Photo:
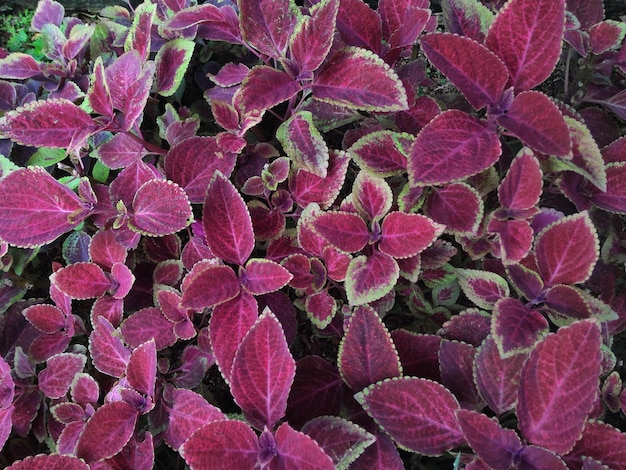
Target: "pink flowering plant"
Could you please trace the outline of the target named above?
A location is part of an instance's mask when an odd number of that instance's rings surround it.
[[[374,8],[362,0],[208,0],[146,0],[138,6],[109,6],[89,23],[68,15],[56,0],[41,0],[31,23],[32,34],[43,40],[43,58],[0,49],[0,463],[8,468],[119,469],[346,469],[459,468],[472,469],[622,469],[626,460],[626,392],[623,388],[626,318],[626,23],[605,17],[601,0],[446,0],[431,6],[428,0],[380,0]]]

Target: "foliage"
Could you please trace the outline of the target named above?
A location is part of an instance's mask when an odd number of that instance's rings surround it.
[[[55,0],[41,0],[30,25],[43,41],[43,57],[0,49],[0,404],[1,463],[12,468],[147,468],[187,464],[191,468],[496,468],[625,468],[626,391],[622,387],[623,340],[626,327],[625,244],[626,185],[625,24],[604,18],[601,1],[528,0],[443,0],[441,15],[433,15],[426,0],[380,0],[376,11],[361,0],[318,0],[298,5],[292,0],[146,1],[134,9],[108,6],[92,24],[68,16]]]

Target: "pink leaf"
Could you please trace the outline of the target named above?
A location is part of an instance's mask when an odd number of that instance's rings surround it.
[[[50,276],[51,282],[64,293],[75,299],[85,299],[103,296],[113,285],[111,280],[98,265],[91,263],[74,263],[58,270]]]
[[[87,422],[81,435],[76,450],[76,455],[88,462],[93,462],[113,456],[120,452],[130,439],[134,430],[138,415],[135,409],[123,401],[106,403],[98,408],[93,416]]]
[[[138,8],[134,13],[133,22],[126,38],[125,45],[125,50],[137,50],[140,54],[142,61],[146,60],[150,52],[151,38],[151,31],[156,11],[156,7],[150,4],[146,4]]]
[[[514,217],[518,212],[528,210],[537,204],[541,195],[543,187],[542,174],[538,161],[533,152],[524,147],[517,155],[511,164],[507,173],[498,188],[498,197],[501,204]]]
[[[359,166],[363,170],[368,171],[381,177],[385,177],[405,173],[407,166],[407,159],[408,149],[413,141],[414,137],[405,133],[399,133],[387,130],[381,130],[369,133],[354,142],[348,150],[350,156],[355,159]]]
[[[112,138],[96,148],[94,155],[106,166],[111,169],[117,169],[127,167],[140,160],[147,152],[143,145],[135,139],[130,137],[128,133],[117,133]]]
[[[302,75],[315,71],[321,64],[329,52],[332,44],[333,34],[340,0],[326,0],[315,7],[311,9],[311,16],[304,16],[297,24],[289,41],[289,48],[292,58],[297,64]]]
[[[226,262],[241,265],[245,264],[254,247],[254,235],[250,215],[243,199],[233,184],[217,170],[208,186],[203,211],[203,226],[207,237],[207,241],[214,254]]]
[[[61,309],[55,306],[46,304],[38,304],[25,308],[22,313],[29,323],[42,332],[49,334],[55,333],[61,331],[68,326],[68,319]]]
[[[111,275],[114,285],[114,291],[112,292],[112,296],[117,299],[123,299],[128,295],[135,281],[135,277],[128,267],[124,264],[118,262],[113,265],[111,269]]]
[[[614,212],[622,214],[626,214],[626,162],[617,162],[606,165],[607,187],[605,193],[594,187],[591,188],[591,202],[598,207],[607,211]]]
[[[97,113],[110,118],[113,114],[113,108],[112,99],[105,74],[105,70],[103,64],[102,57],[96,57],[93,68],[93,76],[91,77],[90,84],[87,94],[87,101],[91,109]],[[123,136],[124,134],[117,134]]]
[[[601,355],[600,350],[601,340],[599,327],[593,321],[582,321],[560,329],[555,334],[551,334],[532,351],[523,368],[520,384],[518,405],[516,409],[522,434],[528,441],[562,454],[568,453],[581,436],[585,422],[595,401],[599,385]],[[563,416],[564,412],[568,415],[568,420],[554,420],[553,416]]]
[[[185,228],[191,223],[193,216],[190,203],[183,189],[175,183],[166,180],[152,179],[140,186],[135,194],[132,205],[132,214],[128,226],[134,231],[147,236],[162,236],[175,233]]]
[[[86,361],[86,356],[81,354],[65,353],[61,353],[53,356],[48,359],[44,370],[39,373],[38,378],[39,389],[49,398],[61,398],[67,393],[74,378],[84,368]]]
[[[541,313],[526,306],[519,299],[509,298],[504,298],[496,302],[493,315],[492,332],[497,343],[499,350],[504,357],[510,357],[511,355],[530,350],[541,338],[547,334],[549,325],[547,321]]]
[[[454,413],[460,408],[458,402],[450,392],[440,384],[429,380],[409,377],[384,380],[354,395],[356,399],[384,431],[391,436],[399,446],[426,455],[439,455],[463,443],[464,437]]]
[[[172,96],[178,89],[181,83],[190,61],[194,50],[195,42],[187,39],[179,38],[167,42],[159,48],[155,58],[156,70],[156,88],[158,93],[162,96]]]
[[[40,64],[30,55],[20,52],[16,52],[8,55],[6,57],[0,58],[0,77],[4,79],[22,80],[34,77],[41,74]]]
[[[116,263],[122,263],[126,260],[127,250],[117,241],[114,230],[100,230],[94,234],[89,245],[89,255],[92,262],[104,268],[109,269]]]
[[[587,212],[584,212],[565,217],[551,224],[540,232],[536,237],[535,250],[539,272],[546,286],[551,286],[557,284],[576,284],[581,283],[588,279],[598,259],[599,253],[598,237],[593,224]]]
[[[428,3],[410,0],[382,0],[379,4],[378,11],[381,17],[382,23],[383,36],[388,40],[393,49],[409,47],[413,45],[431,17],[431,11],[427,8]]]
[[[164,168],[167,177],[181,186],[186,192],[191,203],[203,203],[205,198],[206,190],[215,171],[218,170],[227,177],[233,172],[237,155],[228,153],[224,154],[218,146],[214,137],[206,136],[193,136],[178,143],[169,150],[165,160]]]
[[[153,307],[148,307],[137,311],[126,318],[121,327],[122,336],[128,345],[135,348],[152,339],[155,341],[157,350],[161,350],[176,343],[178,339],[173,330],[174,324],[164,316],[159,308]]]
[[[471,446],[480,458],[494,470],[507,470],[513,465],[514,459],[514,455],[523,445],[514,430],[502,428],[496,420],[488,418],[486,415],[468,410],[458,410],[456,414],[465,436]]]
[[[165,432],[165,441],[173,448],[177,450],[195,431],[208,422],[220,420],[225,420],[226,416],[216,407],[208,403],[206,399],[199,394],[190,390],[182,389],[176,389],[173,393],[173,405],[169,413],[169,421],[168,426]]]
[[[289,0],[242,0],[238,3],[240,11],[240,23],[242,39],[264,54],[277,59],[283,57],[298,17],[297,11]]]
[[[514,86],[517,93],[528,90],[542,83],[552,72],[560,55],[565,23],[565,0],[512,0],[498,14],[490,28],[486,41],[486,46],[493,52],[500,57],[507,67],[510,75],[510,83]]]
[[[267,308],[243,339],[238,349],[232,366],[231,381],[231,392],[236,402],[241,408],[248,421],[257,429],[272,428],[285,414],[288,394],[295,376],[295,363],[289,351],[282,327],[272,312]]]
[[[156,376],[157,358],[156,348],[154,340],[150,340],[135,348],[130,356],[126,371],[126,376],[129,386],[147,397],[153,397],[154,393]]]
[[[484,46],[469,38],[445,33],[425,35],[420,41],[421,46],[426,56],[463,94],[471,105],[477,110],[486,106],[498,104],[509,77],[507,69],[501,60]]]
[[[476,305],[481,308],[488,310],[492,309],[497,301],[501,299],[509,296],[509,287],[506,281],[500,276],[492,272],[469,269],[456,269],[455,272],[459,281],[460,286],[466,296]]]
[[[243,290],[239,295],[232,299],[216,306],[213,310],[209,325],[209,332],[215,358],[224,379],[229,383],[231,375],[231,371],[236,352],[241,342],[258,318],[258,306],[254,297]]]
[[[589,30],[589,42],[591,51],[595,54],[599,55],[609,50],[618,48],[623,41],[625,32],[626,32],[621,23],[613,20],[605,20],[593,25]]]
[[[443,232],[444,227],[434,222],[430,219],[420,214],[409,214],[402,212],[391,212],[384,219],[382,225],[382,237],[379,247],[381,251],[395,258],[410,258],[425,250]]]
[[[305,309],[308,317],[314,326],[320,329],[323,329],[330,324],[336,312],[337,305],[334,297],[325,290],[306,296],[305,301]]]
[[[343,379],[353,391],[359,391],[372,384],[387,378],[398,377],[402,374],[402,370],[399,358],[390,335],[387,329],[374,309],[368,306],[360,306],[352,313],[342,340],[339,347],[338,362],[339,369]]]
[[[119,378],[125,374],[126,369],[130,355],[130,351],[125,347],[119,337],[113,335],[114,330],[111,324],[103,317],[98,317],[97,322],[92,333],[89,337],[89,350],[92,362],[95,368],[99,371],[110,376]]]
[[[365,247],[369,240],[370,236],[369,231],[364,221],[358,215],[351,213],[334,211],[336,212],[323,212],[316,216],[313,222],[314,230],[318,233],[334,246],[345,252],[354,252],[359,251]]]
[[[187,439],[179,449],[180,453],[192,470],[201,470],[209,468],[220,470],[254,468],[259,450],[258,438],[254,431],[244,422],[231,420],[224,420],[220,421],[213,421],[199,428]]]
[[[235,297],[240,292],[240,284],[232,268],[224,265],[208,265],[196,264],[192,270],[185,278],[183,282],[183,292],[181,301],[181,305],[186,308],[201,308],[212,307]]]
[[[109,186],[109,190],[111,202],[115,205],[121,199],[127,208],[132,208],[133,200],[139,188],[144,184],[156,178],[162,178],[161,174],[152,166],[147,164],[139,160],[123,169],[111,183]]]
[[[452,183],[440,188],[432,188],[426,199],[424,209],[426,214],[434,221],[445,226],[445,230],[449,232],[461,234],[473,234],[477,231],[483,216],[484,211],[483,202],[478,191],[471,186],[465,183]]]
[[[390,187],[384,179],[370,174],[362,170],[358,174],[354,181],[352,196],[352,201],[357,211],[365,220],[369,221],[378,220],[388,212],[392,205],[393,197]]]
[[[258,65],[251,69],[238,92],[234,96],[233,100],[235,107],[239,110],[241,115],[262,115],[265,111],[290,98],[297,94],[301,89],[300,84],[284,72],[268,66]]]
[[[289,271],[280,265],[273,261],[265,259],[250,259],[240,273],[240,281],[243,288],[253,295],[260,295],[276,291],[285,286],[293,277]]]
[[[92,376],[85,373],[78,373],[75,377],[71,385],[70,394],[72,401],[84,408],[88,403],[95,405],[97,402],[100,392],[98,383]]]
[[[326,177],[322,178],[310,172],[302,170],[297,171],[290,176],[289,181],[289,189],[294,199],[300,206],[305,207],[310,203],[318,203],[322,208],[326,208],[330,207],[337,197],[344,182],[350,158],[343,152],[330,151],[329,163]]]
[[[413,146],[408,162],[408,168],[409,178],[412,185],[433,185],[447,183],[474,175],[488,168],[497,161],[501,153],[500,141],[494,131],[485,123],[459,110],[449,110],[440,114],[420,131]]]
[[[41,167],[34,167],[15,170],[0,180],[0,211],[3,215],[0,219],[0,239],[12,245],[20,247],[36,247],[50,242],[80,224],[91,213],[91,208],[79,199],[77,195],[68,188],[57,181]]]
[[[38,454],[15,462],[11,465],[7,467],[7,470],[29,470],[43,468],[47,470],[89,470],[90,466],[82,460],[74,456],[53,454],[48,455],[44,454]]]
[[[332,55],[320,69],[313,82],[312,88],[313,96],[319,100],[347,107],[368,111],[400,111],[408,108],[406,92],[402,84],[395,73],[375,54],[366,50],[355,47],[347,47]]]
[[[290,118],[281,124],[276,132],[276,137],[281,144],[285,152],[293,162],[295,168],[304,170],[314,174],[322,178],[326,178],[329,161],[329,152],[322,136],[313,123],[313,116],[311,112],[307,111],[299,111],[291,116]]]
[[[517,95],[505,114],[497,117],[497,122],[519,137],[521,141],[537,151],[553,155],[564,156],[570,152],[571,146],[569,131],[567,124],[557,106],[544,94],[536,91],[526,91]]]
[[[62,4],[53,0],[44,0],[39,2],[33,16],[31,25],[34,30],[40,32],[45,24],[53,24],[57,26],[61,25],[63,21],[65,10]]]
[[[392,257],[374,249],[372,254],[368,256],[364,255],[354,258],[350,263],[347,270],[345,283],[346,293],[349,303],[353,306],[362,305],[379,299],[392,290],[396,283],[399,277],[399,267],[396,261]]]
[[[476,353],[475,357],[474,376],[476,384],[481,395],[486,400],[487,404],[496,414],[500,415],[512,409],[517,402],[518,386],[522,366],[526,358],[526,354],[517,354],[507,358],[503,358],[499,351],[495,341],[492,337],[488,337],[482,344]]]
[[[270,468],[282,469],[293,468],[305,470],[331,470],[336,468],[333,462],[316,441],[306,434],[296,431],[287,423],[283,423],[277,429],[275,435],[275,450],[277,454],[272,460],[270,464]]]
[[[182,34],[186,37],[195,35],[197,32],[202,33],[202,37],[207,40],[226,41],[236,44],[241,44],[241,38],[236,14],[230,4],[219,8],[212,4],[195,5],[187,8],[180,8],[188,4],[184,3],[179,5],[174,10],[176,13],[163,23],[162,29],[175,36]]]

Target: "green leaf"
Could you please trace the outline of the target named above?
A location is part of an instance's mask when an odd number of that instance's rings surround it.
[[[99,160],[97,160],[94,165],[92,169],[92,175],[95,180],[101,183],[105,183],[107,181],[110,171],[110,169]]]
[[[61,148],[56,148],[42,147],[37,150],[29,159],[27,162],[27,166],[31,166],[48,167],[52,166],[60,162],[65,159],[67,155],[65,149]]]

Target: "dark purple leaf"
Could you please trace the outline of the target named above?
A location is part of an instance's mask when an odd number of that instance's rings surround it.
[[[267,259],[251,259],[246,263],[245,268],[241,268],[239,277],[242,287],[250,293],[254,295],[260,295],[276,291],[285,286],[293,277],[289,271],[282,266],[275,262]]]
[[[465,440],[454,413],[460,408],[456,398],[441,384],[422,378],[404,377],[402,378],[389,379],[369,387],[355,395],[356,400],[363,406],[365,410],[396,443],[406,449],[426,455],[439,455],[465,442]]]
[[[312,90],[314,98],[329,103],[367,111],[400,111],[408,108],[406,92],[397,75],[375,53],[356,47],[347,47],[333,54],[321,68],[318,74],[313,81]]]
[[[521,467],[542,469],[543,468],[548,468],[556,470],[567,470],[568,467],[565,464],[557,454],[545,448],[532,445],[522,447],[516,456],[520,463],[518,465]]]
[[[442,325],[442,328],[438,331],[438,335],[446,339],[464,342],[476,347],[480,346],[486,337],[489,335],[491,326],[491,316],[484,312],[478,309],[471,308],[463,311],[459,315],[454,315]]]
[[[529,90],[543,82],[552,72],[560,55],[564,29],[565,0],[512,0],[498,14],[490,28],[486,41],[486,46],[493,52],[500,57],[507,67],[510,75],[510,82],[518,93],[524,91]]]
[[[80,224],[91,212],[91,207],[79,199],[77,195],[68,188],[57,181],[41,167],[32,167],[15,170],[0,180],[0,211],[3,215],[0,221],[0,239],[12,245],[20,247],[36,247],[50,242]]]
[[[584,31],[588,30],[589,27],[603,20],[604,14],[603,2],[600,0],[568,0],[566,5],[568,11],[573,13],[580,23],[580,29]]]
[[[490,272],[471,269],[456,269],[455,271],[461,288],[466,296],[476,305],[481,308],[491,311],[498,300],[508,297],[510,292],[507,282],[500,275]]]
[[[233,103],[240,112],[241,115],[262,115],[265,111],[290,98],[297,94],[301,89],[300,84],[284,72],[264,65],[258,65],[251,69],[238,92],[234,95]]]
[[[376,440],[373,444],[366,448],[362,455],[349,467],[352,470],[368,470],[374,468],[383,468],[387,470],[404,470],[405,466],[393,441],[386,435],[381,432],[376,434]]]
[[[95,263],[75,263],[60,269],[52,274],[50,277],[51,282],[64,293],[75,299],[85,299],[103,296],[107,291],[113,287],[112,279]]]
[[[159,308],[153,307],[148,307],[137,311],[126,318],[121,327],[122,336],[127,344],[135,349],[152,338],[155,341],[157,350],[161,350],[176,343],[178,339],[173,330],[175,324],[165,317]]]
[[[148,397],[153,397],[155,387],[157,360],[156,348],[154,340],[149,340],[133,350],[129,359],[126,372],[126,378],[130,387]]]
[[[539,272],[546,286],[551,286],[557,284],[576,284],[581,283],[588,279],[598,259],[599,254],[598,237],[594,226],[587,212],[584,212],[565,217],[551,224],[540,232],[536,237],[535,250]]]
[[[287,155],[291,160],[295,169],[301,169],[314,174],[322,178],[326,178],[329,161],[329,152],[322,136],[313,123],[313,115],[308,111],[299,111],[291,116],[290,118],[281,124],[276,132],[276,138],[278,139]]]
[[[81,435],[76,450],[76,455],[88,462],[92,462],[111,457],[119,453],[130,439],[134,430],[138,415],[135,409],[123,401],[106,403],[98,408],[93,416],[87,422]]]
[[[281,325],[272,312],[266,309],[242,340],[234,359],[230,378],[231,382],[231,392],[235,401],[241,408],[248,421],[257,429],[272,428],[285,414],[288,394],[295,376],[295,363],[289,351]]]
[[[377,54],[380,52],[382,40],[382,24],[380,15],[362,0],[341,0],[336,20],[337,28],[344,42],[351,46],[356,46],[367,49]]]
[[[254,235],[250,215],[243,199],[233,184],[223,175],[218,170],[211,180],[207,189],[205,201],[203,208],[203,225],[209,246],[215,255],[226,262],[240,265],[244,265],[254,248]]]
[[[258,200],[254,200],[247,203],[248,210],[250,214],[256,241],[269,241],[278,239],[284,232],[286,225],[286,221],[284,213],[276,207],[270,209],[262,202]]]
[[[284,56],[289,39],[298,19],[298,12],[289,0],[240,0],[238,4],[240,11],[240,25],[242,38],[253,47],[264,54],[277,59]]]
[[[382,130],[369,133],[354,142],[348,150],[349,154],[358,164],[361,169],[377,175],[381,177],[385,177],[405,173],[407,166],[407,156],[408,150],[413,141],[414,137],[405,133],[399,133],[387,130]]]
[[[549,325],[547,321],[541,313],[523,304],[520,300],[512,298],[504,298],[495,303],[493,315],[492,333],[502,355],[506,357],[523,352],[528,351],[549,331]]]
[[[431,219],[440,224],[444,225],[447,232],[462,234],[473,234],[477,231],[484,214],[483,202],[478,191],[471,186],[465,183],[452,183],[440,188],[432,188],[425,201],[424,211]]]
[[[194,50],[195,42],[187,39],[178,38],[167,42],[159,48],[155,58],[156,70],[156,88],[158,93],[163,96],[171,96],[176,92],[181,83]]]
[[[120,338],[114,335],[114,327],[103,317],[98,317],[97,322],[92,333],[89,337],[89,350],[92,363],[97,370],[103,373],[117,378],[122,377],[125,373],[129,358],[131,353],[123,344]]]
[[[392,290],[396,283],[399,277],[399,267],[395,259],[379,251],[374,250],[371,255],[362,255],[352,259],[347,269],[345,284],[347,298],[350,305],[355,306],[362,305],[380,299]]]
[[[611,426],[600,421],[590,421],[586,423],[581,436],[570,453],[564,457],[570,468],[576,469],[585,468],[582,463],[584,455],[598,460],[611,468],[620,468],[623,464],[626,458],[626,434]]]
[[[335,469],[333,462],[316,441],[307,435],[297,431],[290,427],[288,423],[283,423],[277,429],[275,435],[275,449],[271,449],[277,453],[270,463],[270,469],[284,469],[295,468],[305,470],[330,470]]]
[[[258,306],[254,297],[243,290],[239,295],[232,299],[216,306],[213,310],[209,325],[209,332],[216,362],[225,380],[230,381],[232,365],[238,348],[242,340],[258,319]]]
[[[425,250],[444,231],[444,226],[438,224],[427,217],[420,214],[410,214],[395,211],[388,214],[384,219],[382,225],[382,237],[379,247],[382,252],[395,258],[410,258]]]
[[[364,248],[370,239],[370,233],[365,223],[361,217],[353,213],[333,211],[334,212],[321,212],[313,221],[314,230],[327,240],[329,243],[343,251],[348,252],[357,252]]]
[[[414,143],[408,162],[409,179],[412,185],[430,185],[443,184],[462,179],[477,174],[493,165],[498,159],[501,153],[500,141],[494,131],[485,123],[459,110],[449,110],[440,114],[421,130]]]
[[[598,207],[610,212],[614,212],[622,214],[626,214],[626,162],[617,162],[606,165],[607,187],[605,193],[596,188],[591,188],[592,195],[591,202]]]
[[[238,468],[254,468],[259,450],[259,444],[257,436],[253,430],[244,422],[231,420],[221,420],[208,423],[196,430],[184,443],[178,450],[192,470],[200,470],[210,468],[217,470],[230,470]]]
[[[523,143],[540,152],[553,155],[564,156],[570,152],[571,148],[570,136],[567,124],[558,108],[545,94],[535,91],[525,91],[516,96],[505,114],[497,117],[496,122],[515,134]]]
[[[296,362],[296,372],[293,384],[288,399],[286,414],[287,421],[293,425],[299,427],[313,418],[326,415],[339,415],[341,407],[343,390],[341,378],[335,366],[318,356],[306,356]]]
[[[566,317],[572,320],[579,320],[591,317],[591,310],[584,294],[581,290],[573,286],[565,285],[555,285],[543,291],[544,301],[544,305],[547,311],[559,317]]]
[[[48,454],[38,454],[15,462],[11,465],[7,467],[7,470],[29,470],[41,468],[45,468],[47,470],[89,470],[90,466],[82,460],[76,457],[68,455]]]
[[[67,393],[74,378],[82,370],[86,363],[86,356],[81,354],[67,353],[61,353],[53,356],[48,359],[46,364],[46,368],[38,374],[38,382],[39,388],[48,398],[61,398]]]
[[[147,152],[143,145],[127,133],[118,133],[105,143],[96,148],[94,155],[97,158],[106,166],[111,169],[117,169],[126,167],[140,160]]]
[[[442,382],[455,396],[463,408],[468,408],[478,410],[484,408],[484,402],[479,394],[473,378],[473,370],[474,358],[476,350],[472,345],[456,341],[445,340],[441,344],[439,355],[439,360],[441,372]]]
[[[522,435],[530,442],[547,448],[563,455],[572,449],[576,441],[580,439],[583,428],[594,403],[599,385],[600,363],[601,359],[600,348],[601,340],[599,327],[593,321],[582,321],[559,329],[556,334],[551,334],[535,347],[523,367],[520,381],[519,396],[516,410]],[[556,420],[553,416],[563,416],[565,412],[568,416],[568,420]]]
[[[402,375],[402,370],[399,358],[390,335],[382,321],[371,306],[362,306],[355,309],[349,320],[342,340],[339,347],[338,365],[342,378],[352,390],[359,391],[370,385],[387,378],[398,377]]]
[[[446,33],[425,35],[420,41],[421,46],[426,56],[463,94],[471,105],[477,110],[490,105],[494,105],[498,103],[503,93],[509,77],[506,67],[498,57],[483,45],[469,38]]]

